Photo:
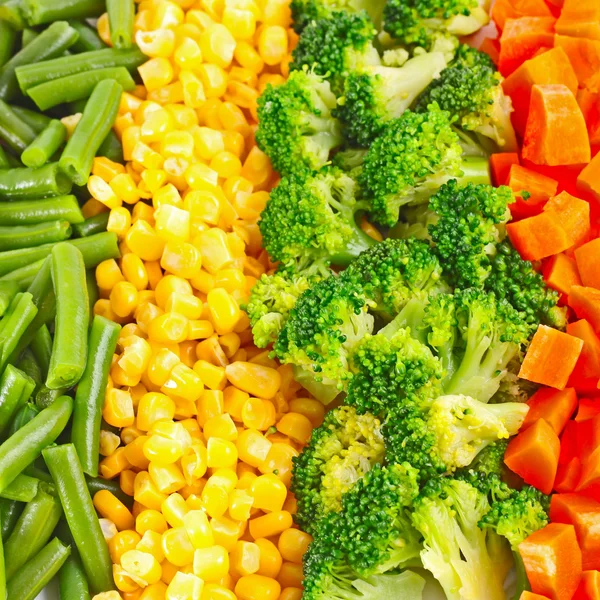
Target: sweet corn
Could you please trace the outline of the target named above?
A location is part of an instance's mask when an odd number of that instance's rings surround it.
[[[207,442],[207,464],[209,468],[215,468],[219,469],[224,468],[234,467],[238,459],[238,450],[234,443],[225,439],[214,437],[210,437]]]
[[[277,581],[257,574],[252,574],[240,578],[236,584],[235,589],[235,594],[241,600],[278,600],[281,590],[281,586]]]
[[[136,547],[137,550],[151,554],[160,564],[164,559],[164,553],[162,549],[162,534],[148,529],[142,536],[142,538]]]
[[[173,493],[162,503],[162,512],[171,527],[182,527],[184,522],[184,518],[188,511],[186,503],[184,499],[180,494]]]
[[[204,583],[202,579],[191,573],[185,573],[178,571],[169,584],[166,593],[165,600],[200,600]]]
[[[166,494],[161,493],[156,487],[149,475],[147,471],[141,471],[136,477],[134,484],[134,499],[141,504],[149,509],[160,510],[163,502],[167,498]]]
[[[125,572],[137,582],[140,582],[143,586],[154,584],[160,581],[162,571],[159,563],[153,555],[136,549],[137,550],[130,550],[122,554],[121,559],[121,565]]]
[[[209,547],[196,549],[193,558],[193,571],[196,576],[207,582],[214,582],[218,581],[223,577],[229,573],[229,556],[227,550],[221,546],[215,545]]]
[[[108,544],[109,550],[113,563],[120,565],[121,563],[121,558],[124,553],[135,549],[142,537],[136,532],[132,530],[125,530],[118,533],[113,537],[111,539]]]
[[[182,527],[175,527],[162,534],[162,548],[166,559],[175,566],[182,567],[190,564],[195,561],[194,548],[184,528]]]
[[[94,506],[100,515],[114,523],[118,530],[134,529],[134,520],[133,516],[127,507],[109,491],[105,490],[100,490],[94,496],[93,500]]]
[[[291,514],[289,512],[281,510],[264,515],[250,520],[249,523],[249,529],[250,533],[254,539],[265,537],[270,537],[281,533],[292,526],[293,522]]]
[[[158,534],[164,533],[168,528],[167,521],[159,510],[147,509],[140,512],[136,518],[135,524],[135,528],[138,533],[143,536],[146,532],[151,531]]]
[[[276,475],[272,474],[267,474],[257,477],[253,483],[251,491],[254,499],[253,506],[267,512],[276,512],[282,510],[285,501],[287,496],[287,491],[286,487]]]

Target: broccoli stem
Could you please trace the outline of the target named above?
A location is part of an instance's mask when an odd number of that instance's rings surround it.
[[[531,591],[531,589],[522,558],[518,550],[513,552],[515,562],[516,580],[516,592],[512,600],[519,600],[521,596],[524,591]]]
[[[488,159],[482,157],[468,156],[463,159],[462,166],[463,176],[457,178],[460,185],[465,185],[469,183],[478,184],[484,184],[491,185],[491,178]]]
[[[422,299],[413,298],[407,303],[401,311],[391,322],[381,329],[378,333],[390,339],[401,329],[409,329],[412,337],[424,344],[427,342],[426,335],[422,327],[421,327],[425,313],[424,304]]]
[[[331,264],[343,267],[347,267],[357,257],[363,252],[367,250],[377,243],[374,239],[367,235],[360,227],[357,223],[354,215],[352,215],[349,222],[353,229],[353,235],[346,247],[343,251],[332,255],[331,260]]]

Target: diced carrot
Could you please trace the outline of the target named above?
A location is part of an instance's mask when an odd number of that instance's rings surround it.
[[[600,571],[596,570],[584,570],[582,574],[581,582],[574,595],[572,600],[600,600]]]
[[[577,437],[579,430],[578,423],[574,421],[569,421],[566,426],[560,439],[560,447],[559,464],[564,465],[570,462],[573,458],[578,457],[577,444]]]
[[[581,462],[578,457],[574,457],[567,464],[559,464],[554,484],[554,491],[561,493],[570,493],[574,491],[579,481],[581,473]]]
[[[578,410],[575,419],[576,422],[582,422],[590,420],[594,418],[600,414],[600,401],[595,400],[590,398],[581,398],[579,401]]]
[[[569,305],[574,311],[578,318],[588,320],[592,326],[596,331],[600,331],[600,290],[594,288],[582,286],[573,286],[569,295]]]
[[[577,184],[578,188],[594,197],[600,203],[600,151],[593,158],[586,167],[582,170],[577,179]]]
[[[562,390],[566,387],[569,376],[573,370],[581,352],[584,341],[547,326],[540,325],[535,333],[520,369],[519,376],[524,379]]]
[[[584,342],[581,354],[578,363],[581,367],[581,372],[584,377],[593,377],[600,378],[600,339],[587,319],[582,319],[567,325],[567,334],[580,338]]]
[[[490,170],[491,170],[493,185],[498,186],[507,185],[512,167],[514,165],[519,165],[519,157],[517,153],[495,153],[490,156]]]
[[[562,226],[573,241],[573,245],[578,246],[589,239],[590,229],[590,208],[589,203],[584,200],[575,197],[565,191],[551,198],[544,206],[544,211],[552,211],[558,214]]]
[[[499,71],[505,77],[509,75],[525,61],[533,57],[538,50],[543,47],[552,48],[554,44],[553,36],[556,19],[550,17],[523,17],[515,19],[506,19],[500,41]]]
[[[491,16],[501,31],[505,26],[506,19],[515,19],[523,17],[552,17],[552,14],[543,0],[496,0],[491,12]]]
[[[572,91],[566,85],[534,85],[532,88],[530,106],[524,138],[522,152],[523,158],[542,165],[573,165],[587,163],[592,158],[587,127],[582,112]]]
[[[600,3],[596,0],[565,0],[561,14],[556,24],[556,32],[563,35],[600,40]]]
[[[555,494],[551,500],[549,516],[552,522],[568,524],[573,525],[582,554],[582,567],[585,570],[600,568],[600,503],[592,499],[575,494]]]
[[[512,222],[507,225],[507,232],[511,242],[525,260],[536,261],[561,252],[572,246],[571,240],[562,226],[559,217],[551,212],[542,212],[542,213],[516,222]]]
[[[499,40],[494,38],[486,37],[482,41],[479,47],[480,51],[488,55],[492,60],[495,65],[497,65],[499,61],[500,51],[500,44]]]
[[[600,238],[596,238],[577,248],[574,253],[579,273],[584,286],[600,289]]]
[[[584,377],[577,365],[569,378],[567,385],[570,387],[574,387],[580,396],[600,397],[600,390],[598,387],[599,379],[595,377],[592,378]]]
[[[590,420],[579,423],[580,434],[585,442],[585,446],[582,442],[580,450],[582,466],[582,473],[576,490],[577,492],[592,496],[596,499],[600,499],[600,448],[597,444],[599,435],[598,433],[600,417],[597,416]]]
[[[577,408],[577,396],[574,388],[566,388],[563,390],[557,390],[553,388],[541,388],[528,400],[529,411],[522,426],[521,431],[534,424],[538,419],[542,418],[553,428],[557,435],[560,435],[569,420]]]
[[[512,189],[516,197],[516,201],[509,205],[513,218],[522,218],[540,213],[544,203],[551,197],[556,194],[558,187],[558,182],[554,179],[518,164],[513,164],[510,169],[507,185]],[[523,192],[527,192],[524,196]]]
[[[511,98],[514,110],[511,116],[516,131],[522,136],[524,135],[530,106],[531,90],[534,85],[562,84],[566,86],[575,94],[578,87],[577,77],[566,54],[562,48],[553,48],[525,62],[509,76],[502,83],[505,94]]]
[[[562,252],[550,258],[543,267],[543,275],[547,285],[552,288],[563,294],[569,294],[570,290],[573,285],[581,285],[581,282],[575,261]]]
[[[577,100],[587,125],[591,146],[600,145],[600,93],[591,91],[586,89],[579,89],[577,93]],[[595,77],[593,83],[595,88]]]
[[[581,87],[587,87],[588,82],[600,69],[600,41],[557,34],[555,37],[555,46],[563,49],[566,53],[578,78]]]
[[[519,545],[519,549],[531,587],[533,592],[547,596],[552,600],[571,600],[581,580],[582,565],[581,554],[573,525],[557,523],[551,523],[545,527],[533,533]]]
[[[523,591],[520,597],[519,596],[519,600],[548,600],[548,596],[542,596],[529,591]]]
[[[509,443],[505,452],[504,460],[509,469],[516,473],[527,483],[539,489],[548,495],[552,490],[557,471],[560,448],[560,441],[553,428],[543,419],[538,419],[535,423],[523,431],[519,432]]]

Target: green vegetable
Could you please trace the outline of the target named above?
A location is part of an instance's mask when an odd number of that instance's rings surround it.
[[[23,0],[24,8],[24,12],[29,25],[34,26],[53,22],[64,19],[82,19],[98,17],[105,11],[105,4],[104,0]]]
[[[32,402],[28,402],[18,410],[11,424],[9,432],[9,436],[13,435],[17,431],[32,420],[39,413],[39,409]]]
[[[34,389],[35,385],[32,379],[22,371],[9,364],[5,369],[0,379],[0,434],[2,434],[8,429],[15,414],[25,405]]]
[[[90,600],[89,588],[85,574],[79,558],[71,554],[61,568],[59,574],[59,594],[60,600]]]
[[[15,526],[24,507],[23,503],[17,501],[0,498],[0,525],[2,537],[2,542],[6,542],[6,541],[14,529]]]
[[[385,0],[292,0],[291,5],[292,16],[294,28],[298,33],[302,32],[306,26],[316,19],[326,18],[331,15],[331,11],[346,11],[350,13],[357,13],[361,11],[366,11],[377,27],[380,26]]]
[[[4,315],[8,309],[11,303],[19,291],[19,286],[15,282],[9,281],[0,282],[0,316]]]
[[[106,5],[109,21],[109,27],[111,34],[111,40],[114,47],[120,49],[131,48],[133,41],[135,7],[134,0],[107,0]]]
[[[23,473],[16,476],[0,493],[0,497],[5,499],[28,503],[33,500],[37,493],[40,481],[36,478]]]
[[[11,109],[18,115],[21,120],[27,124],[38,134],[40,133],[48,126],[52,119],[51,118],[36,111],[25,108],[15,105],[11,105]]]
[[[108,222],[110,212],[103,212],[77,224],[73,228],[74,234],[78,237],[86,237],[100,233],[105,232]]]
[[[36,135],[35,131],[19,118],[18,116],[5,101],[0,100],[0,137],[14,152],[21,152],[27,148],[35,139]]]
[[[40,367],[44,380],[47,375],[50,361],[52,346],[52,338],[46,325],[44,324],[35,333],[31,341],[30,346]]]
[[[0,226],[33,225],[50,221],[67,221],[72,225],[84,223],[84,219],[75,197],[70,195],[45,199],[20,201],[0,203]]]
[[[21,156],[21,160],[25,166],[33,168],[41,167],[49,161],[59,149],[62,145],[66,138],[67,132],[65,127],[59,120],[52,120],[48,125],[29,145],[23,152]]]
[[[85,21],[69,21],[69,25],[78,32],[79,38],[76,43],[72,46],[71,50],[77,53],[89,52],[90,51],[105,49],[107,47],[97,34],[95,29],[87,25]]]
[[[38,309],[33,302],[32,294],[26,293],[19,293],[13,300],[7,312],[0,323],[0,369],[5,366],[24,334],[30,324],[34,319],[38,311]]]
[[[126,495],[121,489],[118,481],[108,480],[98,477],[91,477],[86,475],[85,479],[87,487],[92,497],[100,490],[107,490],[117,497],[123,503],[130,508],[133,506],[133,497]]]
[[[26,200],[66,195],[71,191],[72,184],[69,178],[59,170],[58,163],[49,163],[39,169],[21,168],[0,171],[0,201]]]
[[[57,221],[49,221],[42,223],[30,225],[0,226],[0,251],[5,251],[38,246],[49,243],[54,243],[62,241],[69,238],[71,234],[71,224],[67,221],[59,220]]]
[[[0,68],[10,59],[13,54],[16,43],[17,37],[16,31],[7,21],[0,19]]]

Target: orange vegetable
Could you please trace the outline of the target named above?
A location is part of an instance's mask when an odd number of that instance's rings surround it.
[[[516,222],[512,222],[507,225],[507,232],[511,242],[525,260],[535,261],[561,252],[572,246],[571,240],[562,226],[560,219],[557,215],[551,212],[544,212],[540,214],[526,218]]]
[[[547,285],[552,288],[563,294],[569,294],[573,285],[581,285],[581,282],[575,261],[562,252],[550,258],[543,267],[543,275]]]
[[[600,151],[580,173],[577,179],[577,187],[583,191],[592,195],[596,200],[600,202]]]
[[[520,597],[519,596],[519,600],[548,600],[547,596],[543,596],[527,591],[523,591]]]
[[[580,582],[582,569],[581,552],[578,545],[574,527],[567,524],[551,523],[544,528],[533,533],[519,545],[519,549],[531,587],[533,592],[546,596],[552,600],[571,600]]]
[[[590,231],[590,208],[589,203],[584,200],[575,197],[565,191],[553,197],[545,204],[543,211],[552,211],[558,215],[562,226],[573,241],[573,245],[577,246],[583,243],[589,239]]]
[[[511,166],[507,185],[511,188],[517,197],[515,202],[509,206],[514,218],[521,218],[537,214],[541,211],[543,203],[556,194],[558,187],[558,182],[554,179],[517,164]],[[526,199],[522,197],[522,192],[527,192],[530,196]]]
[[[538,383],[562,390],[566,387],[569,376],[573,370],[581,352],[583,341],[567,334],[540,324],[531,342],[519,373],[519,377]]]
[[[600,339],[587,319],[582,319],[568,324],[567,329],[568,334],[583,340],[583,348],[577,366],[581,368],[581,372],[584,377],[596,377],[600,378]]]
[[[500,43],[498,39],[486,37],[484,38],[479,46],[479,50],[487,54],[491,58],[495,65],[497,65],[499,61],[500,51]]]
[[[587,570],[600,568],[600,502],[577,494],[555,494],[551,500],[549,516],[552,522],[571,524],[574,528],[582,555],[582,569]]]
[[[577,100],[587,125],[590,142],[592,146],[600,144],[600,93],[591,91],[586,89],[579,89],[577,93]]]
[[[600,571],[596,570],[585,570],[582,574],[581,582],[572,600],[600,600]]]
[[[515,19],[523,17],[552,17],[552,14],[543,0],[496,0],[491,12],[491,17],[501,31],[505,27],[506,19]]]
[[[553,485],[555,491],[561,493],[570,493],[574,491],[579,481],[581,473],[581,462],[578,457],[574,457],[568,462],[564,464],[559,464],[556,477]]]
[[[555,38],[555,46],[563,49],[567,54],[580,83],[581,87],[587,87],[589,82],[600,69],[600,41],[557,34]]]
[[[534,85],[532,88],[530,106],[524,138],[522,152],[523,158],[541,165],[571,165],[587,163],[592,158],[587,127],[582,112],[572,91],[566,85]]]
[[[514,165],[519,165],[519,157],[517,153],[495,153],[490,156],[490,168],[492,176],[492,181],[495,186],[507,185],[512,167]]]
[[[600,402],[593,399],[587,398],[580,398],[579,403],[578,410],[575,419],[576,422],[583,422],[595,418],[600,412]]]
[[[566,388],[563,390],[557,390],[553,388],[541,388],[528,400],[529,411],[522,426],[522,431],[533,424],[539,419],[544,419],[554,430],[557,435],[561,434],[568,421],[575,411],[577,407],[577,396],[574,388]]]
[[[511,116],[516,131],[522,136],[524,135],[530,106],[531,90],[534,85],[562,84],[566,86],[575,94],[578,87],[578,80],[568,57],[562,48],[553,48],[525,62],[509,76],[502,83],[505,94],[511,98],[514,110]]]
[[[553,428],[543,419],[538,419],[535,423],[512,438],[507,447],[504,458],[505,464],[527,483],[539,489],[548,495],[552,490],[557,471],[560,448],[560,441]]]
[[[506,19],[500,40],[501,44],[499,62],[499,70],[503,76],[508,76],[525,61],[533,57],[540,48],[552,48],[554,44],[554,31],[555,19],[551,17],[523,17],[515,19]]]
[[[596,417],[579,424],[582,438],[585,442],[585,447],[581,448],[582,473],[575,491],[599,500],[600,492],[600,448],[597,447],[593,452],[591,446],[598,440],[598,424],[599,418]]]
[[[587,319],[596,331],[600,331],[600,290],[593,288],[582,286],[573,286],[569,295],[568,304],[574,310],[576,315],[581,319]]]
[[[565,0],[561,14],[556,24],[556,32],[563,35],[587,38],[600,40],[600,4],[595,0]]]
[[[600,238],[597,238],[581,246],[575,250],[575,257],[582,282],[584,286],[600,289]]]

